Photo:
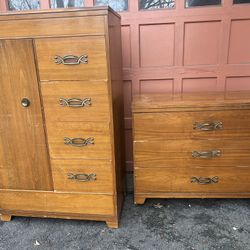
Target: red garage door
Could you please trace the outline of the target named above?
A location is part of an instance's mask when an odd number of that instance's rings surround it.
[[[130,106],[133,94],[152,92],[170,92],[174,95],[178,95],[188,91],[211,91],[250,90],[250,0],[120,0],[52,0],[50,4],[48,0],[33,0],[14,0],[0,1],[2,12],[8,8],[15,9],[59,7],[88,6],[110,4],[115,10],[120,11],[122,18],[123,60],[123,70],[125,102],[125,115],[127,150],[127,169],[132,170],[131,111]]]

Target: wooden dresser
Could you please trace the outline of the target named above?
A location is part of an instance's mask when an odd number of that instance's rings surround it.
[[[233,198],[250,198],[250,92],[238,93],[191,93],[173,98],[172,95],[156,94],[136,96],[133,103],[133,113],[135,177],[135,204],[143,204],[146,198]]]
[[[121,69],[121,52],[120,17],[109,8],[82,8],[84,9],[25,12],[0,15],[0,56],[1,60],[0,71],[0,98],[1,106],[0,113],[1,117],[0,130],[0,212],[2,221],[9,221],[13,215],[20,216],[29,216],[97,220],[106,221],[109,227],[118,227],[118,219],[122,204],[124,188],[124,183],[122,174],[124,165],[123,154],[123,103]]]

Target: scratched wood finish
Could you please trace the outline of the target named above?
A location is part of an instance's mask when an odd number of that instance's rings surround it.
[[[246,137],[250,137],[250,110],[237,110],[215,111],[207,111],[205,112],[201,110],[194,112],[187,111],[189,112],[166,112],[134,113],[134,118],[135,140],[162,140],[162,138],[169,139],[181,139],[186,138],[205,139],[216,138],[220,139],[223,138]],[[202,131],[193,128],[195,123],[210,123],[213,122],[222,122],[224,128],[213,131]]]
[[[41,86],[43,100],[45,112],[46,120],[48,122],[86,122],[90,121],[103,122],[109,122],[110,118],[110,112],[108,98],[108,90],[107,83],[103,82],[75,81],[66,82],[58,81],[56,82],[44,82]],[[73,98],[81,98],[79,99],[90,98],[91,100],[91,105],[83,107],[69,107],[60,105],[60,98],[68,99]]]
[[[85,37],[65,38],[58,38],[36,39],[35,44],[36,48],[39,73],[41,81],[56,80],[107,80],[107,66],[105,46],[105,40],[103,36],[89,36]],[[79,57],[83,55],[88,55],[88,63],[82,63],[78,65],[73,65],[55,64],[55,56],[63,57],[68,55],[73,55]]]
[[[239,105],[243,109],[249,109],[250,103],[250,91],[234,91],[232,92],[227,92],[226,94],[223,92],[190,92],[184,93],[174,96],[170,93],[161,94],[135,95],[133,98],[133,105],[132,103],[133,112],[147,112],[154,111],[152,112],[160,111],[158,112],[169,111],[180,111],[211,110],[226,110],[239,109]]]
[[[80,192],[103,193],[107,193],[112,194],[114,189],[112,179],[112,170],[110,161],[96,160],[67,160],[52,160],[51,164],[52,166],[52,170],[54,185],[54,189],[57,191]],[[96,176],[96,180],[84,182],[76,180],[69,179],[68,176],[69,173],[76,174],[88,174],[86,175],[95,174]]]
[[[250,146],[249,139],[239,140],[208,139],[202,140],[183,140],[171,140],[135,142],[134,147],[135,156],[134,158],[137,167],[145,167],[153,169],[159,167],[170,167],[174,168],[179,167],[187,167],[198,166],[209,167],[213,166],[216,167],[239,166],[249,166],[250,160]],[[195,151],[204,152],[211,151],[214,150],[218,150],[222,153],[220,156],[209,159],[196,158],[192,157],[192,152]]]
[[[136,192],[141,193],[149,193],[153,191],[154,193],[161,192],[165,192],[186,193],[190,192],[205,193],[224,193],[222,192],[229,193],[250,193],[250,184],[249,180],[250,176],[250,167],[223,167],[219,168],[215,167],[211,168],[179,168],[154,168],[154,170],[146,168],[147,169],[136,169],[135,175],[136,185]],[[191,183],[191,177],[204,178],[210,178],[217,177],[219,178],[218,183],[205,184]]]
[[[194,198],[225,197],[250,197],[250,185],[248,180],[250,176],[250,159],[249,155],[250,143],[250,96],[245,92],[230,93],[230,98],[219,92],[217,93],[191,93],[174,98],[164,94],[138,96],[134,98],[133,107],[133,124],[135,171],[135,204],[143,204],[146,198],[163,198],[172,197],[181,198],[190,197]],[[220,130],[204,131],[194,129],[194,123],[214,123],[222,122],[223,126]],[[221,150],[221,156],[209,159],[193,158],[192,151],[206,152],[212,150]],[[191,183],[191,177],[202,178],[208,178],[219,177],[218,183],[211,182],[207,184]]]
[[[96,220],[105,221],[109,227],[117,228],[124,196],[124,184],[123,169],[124,165],[123,148],[123,100],[122,91],[120,17],[108,8],[85,8],[73,10],[37,11],[0,15],[0,22],[3,28],[0,36],[0,40],[18,38],[22,40],[31,39],[30,43],[33,48],[35,61],[26,66],[32,70],[33,65],[36,65],[37,77],[41,95],[41,106],[39,110],[44,112],[44,122],[45,129],[43,133],[47,139],[47,150],[49,154],[51,163],[51,169],[46,177],[53,175],[53,185],[50,192],[29,192],[18,189],[12,192],[4,189],[0,190],[0,219],[4,221],[10,220],[12,216],[25,216]],[[88,64],[70,65],[58,65],[54,63],[54,56],[60,56],[73,55],[78,56],[88,54]],[[59,98],[87,98],[91,98],[91,106],[82,108],[62,107],[59,103]],[[83,147],[74,147],[64,143],[64,137],[75,138],[94,138],[94,144]],[[87,174],[96,173],[96,180],[92,182],[78,182],[68,178],[68,173],[81,174],[82,172]],[[28,83],[34,87],[32,82]],[[24,48],[23,53],[27,53]],[[42,150],[37,150],[37,154]]]
[[[1,86],[0,97],[1,105],[0,114],[1,118],[0,127],[0,188],[7,189],[44,190],[52,190],[52,186],[51,175],[45,139],[43,123],[37,78],[34,63],[34,57],[32,44],[32,40],[7,40],[5,41],[0,41],[0,55],[2,62],[0,68],[0,80]],[[21,101],[24,97],[29,98],[31,105],[26,108],[21,105]]]

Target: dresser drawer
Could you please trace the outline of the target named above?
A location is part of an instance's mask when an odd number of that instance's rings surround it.
[[[212,140],[206,139],[200,140],[190,140],[173,140],[151,141],[134,141],[134,151],[135,167],[142,167],[154,168],[161,167],[185,167],[200,166],[209,167],[214,166],[218,167],[229,166],[250,166],[250,140],[244,139],[240,140],[220,139],[222,140],[216,139]]]
[[[95,159],[112,159],[111,150],[110,132],[109,127],[109,123],[100,123],[86,122],[88,123],[80,122],[67,122],[63,123],[51,123],[47,124],[48,139],[49,145],[49,149],[51,158],[62,158]]]
[[[67,160],[51,160],[52,171],[54,184],[54,189],[57,191],[81,192],[104,193],[113,193],[113,182],[111,165],[111,161],[95,160],[76,160],[71,159]]]
[[[36,39],[35,41],[40,79],[41,81],[54,80],[107,80],[107,63],[105,45],[105,38],[102,36],[95,36],[91,37],[57,38]]]
[[[46,119],[46,122],[79,122],[98,121],[109,122],[110,118],[109,103],[107,85],[105,82],[74,82],[57,82],[45,83],[41,86]]]
[[[134,136],[135,140],[155,140],[172,139],[195,138],[221,138],[244,137],[249,137],[250,133],[250,110],[233,110],[231,111],[216,111],[194,112],[174,112],[152,113],[138,113],[134,114]]]
[[[135,170],[136,189],[136,193],[152,193],[150,192],[158,193],[162,192],[163,193],[171,192],[182,193],[188,192],[199,193],[227,193],[250,192],[250,167],[239,167],[219,168],[213,167],[215,168],[165,168],[167,169],[159,168],[155,168],[154,170],[145,168],[139,168]]]

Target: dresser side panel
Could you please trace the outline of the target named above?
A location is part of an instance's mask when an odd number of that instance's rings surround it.
[[[121,37],[121,27],[120,18],[109,12],[107,23],[108,23],[107,40],[107,46],[109,65],[110,82],[111,103],[111,107],[113,114],[113,136],[114,168],[114,172],[116,188],[117,198],[117,213],[119,214],[122,206],[125,190],[125,159],[124,126],[124,113],[123,102],[122,69]]]

